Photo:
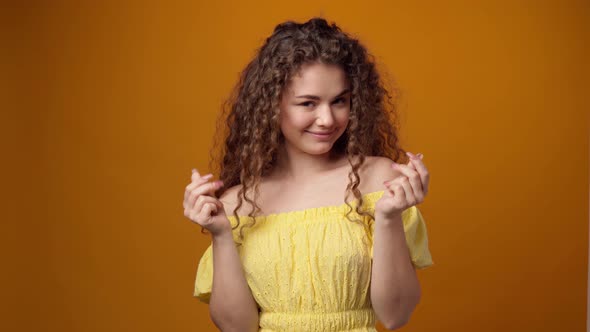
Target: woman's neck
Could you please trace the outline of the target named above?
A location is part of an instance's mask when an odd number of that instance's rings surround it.
[[[325,175],[348,164],[348,161],[345,154],[336,154],[333,149],[327,153],[319,155],[314,155],[303,152],[299,150],[289,149],[283,146],[279,151],[279,155],[277,159],[277,163],[274,169],[271,173],[270,177],[275,178],[279,178],[283,181],[296,183],[309,181]]]

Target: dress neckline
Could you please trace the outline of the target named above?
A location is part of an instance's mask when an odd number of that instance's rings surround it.
[[[287,215],[291,216],[314,215],[318,214],[318,212],[323,212],[330,213],[340,211],[345,207],[348,207],[346,203],[340,203],[342,204],[316,207],[312,207],[303,209],[273,213],[272,214],[256,216],[256,219],[265,220],[272,219]],[[381,196],[380,194],[384,193],[384,189],[379,191],[376,191],[367,193],[362,195],[363,201],[365,205],[367,199],[374,199]],[[354,199],[354,200],[348,203],[354,207],[358,203],[358,199]],[[227,214],[228,219],[235,220],[235,216],[231,213]],[[241,218],[252,218],[247,215],[237,215]]]

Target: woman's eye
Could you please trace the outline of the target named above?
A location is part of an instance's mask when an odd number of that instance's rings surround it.
[[[298,105],[306,107],[310,106],[312,106],[316,105],[312,102],[305,102]],[[333,103],[337,103],[344,104],[346,102],[345,98],[339,98]]]

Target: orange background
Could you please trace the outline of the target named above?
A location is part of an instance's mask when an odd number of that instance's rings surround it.
[[[434,266],[419,272],[423,290],[422,301],[404,331],[580,331],[585,327],[588,260],[588,58],[588,3],[584,1],[438,1],[422,2],[366,1],[228,2],[34,1],[2,9],[3,39],[4,105],[3,138],[5,189],[4,271],[0,281],[5,285],[0,331],[215,331],[206,306],[191,296],[198,260],[211,239],[183,216],[182,199],[193,166],[206,173],[216,114],[240,72],[276,24],[287,19],[303,21],[320,14],[360,39],[402,89],[402,137],[405,149],[422,153],[431,174],[429,197],[420,206],[428,226]]]

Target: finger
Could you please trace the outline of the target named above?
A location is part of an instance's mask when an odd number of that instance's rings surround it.
[[[210,196],[204,195],[200,195],[197,199],[193,207],[192,208],[197,211],[199,211],[203,208],[206,203],[212,203],[216,205],[216,207],[220,207],[221,202],[216,198]]]
[[[199,224],[199,225],[203,225],[202,218],[201,220],[200,215],[202,211],[190,210],[189,215],[189,219],[190,219],[195,222]]]
[[[218,209],[215,203],[206,203],[203,208],[208,207],[209,213],[208,212],[209,217],[217,213]]]
[[[203,206],[203,207],[204,208],[199,211],[193,211],[191,214],[191,219],[203,226],[205,226],[209,224],[210,223],[212,211],[214,210],[214,204],[208,203]]]
[[[201,178],[200,174],[196,168],[193,168],[191,171],[191,183],[188,185],[187,186],[185,192],[185,201],[188,196],[187,191],[189,192],[196,187],[195,182],[197,182],[199,178]]]
[[[194,168],[193,167],[192,172],[191,178],[196,176],[197,178],[200,177],[200,174],[196,168]]]
[[[422,189],[425,196],[426,195],[428,191],[429,185],[430,174],[425,166],[422,161],[421,161],[417,159],[412,161],[416,168],[416,171],[419,173],[422,185]]]
[[[191,191],[198,186],[206,182],[214,176],[211,174],[207,174],[197,179],[192,181],[189,185],[187,185],[185,192],[185,200],[187,199]]]
[[[414,160],[410,158],[409,163],[408,161],[408,166],[409,166],[413,169],[417,171],[419,173],[416,167],[415,161]]]
[[[203,184],[208,182],[208,181],[212,176],[213,175],[209,176],[204,176],[195,181],[188,185],[187,186],[185,190],[184,201],[185,201],[184,205],[189,207],[194,205],[194,202],[196,198],[195,196],[191,196],[191,194],[196,187]]]
[[[404,190],[402,184],[399,183],[399,181],[393,181],[392,186],[392,188],[394,192],[394,194],[397,199],[405,204],[406,199]]]
[[[412,186],[407,178],[408,177],[402,177],[399,181],[403,188],[404,193],[406,198],[406,201],[407,205],[411,206],[416,205],[417,202]]]
[[[428,190],[429,180],[430,176],[428,171],[425,165],[422,160],[423,159],[423,155],[422,154],[418,154],[419,156],[412,157],[412,155],[408,153],[409,154],[411,163],[415,166],[416,170],[419,174],[420,175],[423,189],[423,192],[426,194]]]
[[[393,180],[389,181],[385,181],[383,182],[385,187],[386,187],[386,193],[393,197],[395,194],[395,193],[391,187],[391,182],[392,184]]]
[[[206,204],[211,204],[212,206],[212,214],[217,214],[218,210],[218,208],[216,204],[214,203],[208,203]]]
[[[190,192],[189,196],[188,201],[189,206],[192,206],[199,195],[209,195],[213,196],[215,191],[221,187],[222,185],[221,181],[208,182],[208,181],[202,184],[201,184]]]
[[[211,216],[212,209],[212,205],[210,204],[206,204],[201,211],[197,214],[197,218],[198,222],[202,225],[207,225],[209,220],[210,220]]]
[[[418,173],[423,174],[427,174],[428,172],[426,167],[422,160],[419,158],[410,158],[410,161],[414,166],[418,172]]]
[[[408,165],[404,165],[395,163],[391,165],[395,169],[399,170],[406,177],[407,177],[413,189],[413,192],[418,195],[422,195],[423,191],[423,186],[422,181],[420,175],[417,171],[412,169]]]
[[[413,179],[410,183],[412,187],[414,198],[416,199],[416,203],[414,205],[419,203],[422,202],[425,195],[424,190],[424,184],[422,183],[422,179],[419,174],[417,178],[418,179]],[[418,174],[417,170],[416,169],[412,158],[410,158],[410,159],[406,165],[407,166]]]
[[[192,169],[191,180],[192,181],[194,181],[202,177],[199,171],[195,168],[196,169]]]
[[[386,181],[384,183],[386,186],[388,190],[394,197],[396,194],[395,188],[396,188],[401,186],[400,182],[401,176],[398,177],[392,180]],[[400,194],[398,193],[397,193],[398,195]]]
[[[191,177],[191,182],[194,182],[201,178],[207,177],[211,178],[213,175],[210,173],[207,174],[202,176],[200,174],[196,169],[193,169]]]

